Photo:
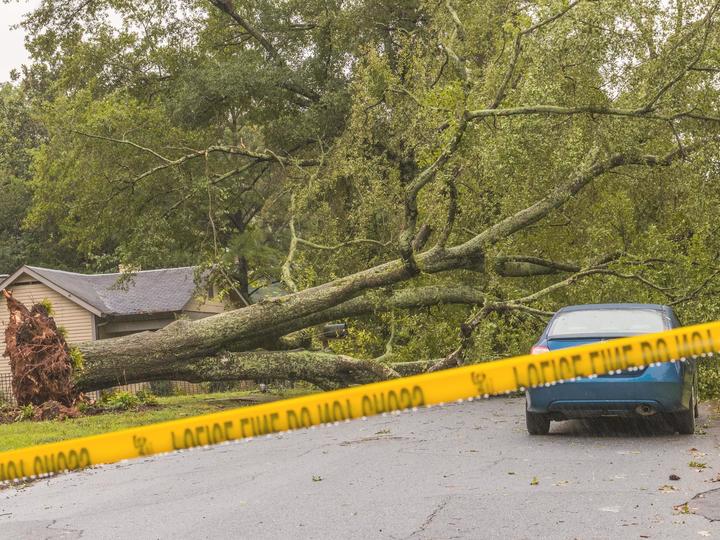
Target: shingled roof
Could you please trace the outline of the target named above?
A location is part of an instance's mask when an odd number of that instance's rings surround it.
[[[196,293],[195,267],[188,267],[141,271],[131,274],[125,282],[119,279],[124,275],[119,273],[105,274],[83,274],[30,266],[24,266],[0,283],[0,290],[6,287],[11,287],[13,281],[24,273],[53,289],[99,316],[113,316],[176,312],[181,311]]]

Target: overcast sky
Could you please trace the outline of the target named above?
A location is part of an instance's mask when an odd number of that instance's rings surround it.
[[[15,29],[10,28],[19,22],[24,14],[32,9],[41,2],[38,0],[15,0],[8,4],[4,3],[0,3],[0,82],[8,81],[10,72],[13,68],[17,68],[28,60],[28,54],[24,47],[24,33],[21,28]]]

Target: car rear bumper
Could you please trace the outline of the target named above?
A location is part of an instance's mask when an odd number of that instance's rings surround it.
[[[667,407],[655,400],[615,401],[611,400],[577,401],[566,400],[562,401],[555,401],[550,404],[547,411],[557,418],[582,418],[608,416],[630,417],[649,416],[662,412],[669,412]]]
[[[678,412],[687,409],[687,397],[683,393],[683,380],[674,362],[647,369],[641,376],[622,378],[615,377],[586,379],[554,385],[549,387],[535,388],[527,391],[528,410],[537,413],[550,413],[557,418],[578,418],[600,416],[640,416],[657,413]]]

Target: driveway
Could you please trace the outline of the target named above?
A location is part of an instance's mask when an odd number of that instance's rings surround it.
[[[720,526],[701,514],[720,519],[720,485],[712,481],[720,472],[720,422],[712,417],[709,405],[704,405],[698,435],[674,436],[658,426],[617,422],[582,423],[576,421],[553,424],[550,436],[530,437],[525,433],[523,399],[497,398],[421,410],[133,461],[57,477],[22,488],[0,490],[0,537],[5,538],[386,538],[390,539],[439,538],[720,538]]]

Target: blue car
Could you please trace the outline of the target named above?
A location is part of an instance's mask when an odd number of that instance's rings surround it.
[[[681,434],[694,434],[697,413],[697,372],[695,359],[671,362],[638,370],[581,379],[552,386],[529,389],[526,393],[526,422],[528,432],[532,435],[548,434],[551,420],[612,416],[631,417],[644,417],[662,414],[671,426]],[[598,304],[571,306],[560,309],[553,317],[532,350],[534,354],[616,338],[659,332],[681,326],[671,307],[652,304]]]

